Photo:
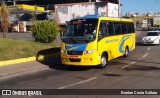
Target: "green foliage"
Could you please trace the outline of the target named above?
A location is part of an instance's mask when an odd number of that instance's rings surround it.
[[[53,41],[56,37],[59,31],[59,28],[57,24],[56,23],[52,21],[45,20],[43,21],[39,21],[35,23],[32,27],[32,30],[33,36],[35,39],[35,41],[39,42],[48,43],[53,42]]]
[[[2,61],[16,59],[20,58],[24,58],[28,57],[35,56],[41,51],[45,51],[49,49],[51,49],[57,46],[59,46],[59,44],[52,42],[54,43],[43,43],[32,41],[22,40],[18,40],[6,38],[0,38],[0,62]],[[49,52],[51,51],[47,52],[49,51],[46,52],[41,55],[47,55],[52,53],[55,51]]]

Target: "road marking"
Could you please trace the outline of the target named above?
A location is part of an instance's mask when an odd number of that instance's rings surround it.
[[[150,48],[149,46],[147,50],[148,50],[149,52]]]
[[[133,63],[129,63],[132,65],[136,63],[137,62],[131,62]]]
[[[149,53],[145,53],[142,57],[144,58],[148,56]]]
[[[59,89],[64,89],[68,87],[74,86],[80,84],[91,81],[97,78],[98,77],[95,77],[82,81],[72,84],[58,88]]]
[[[125,66],[121,67],[123,69],[128,67],[136,63],[137,62],[131,62],[130,64]]]

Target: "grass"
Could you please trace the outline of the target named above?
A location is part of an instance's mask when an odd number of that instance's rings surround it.
[[[46,49],[52,48],[59,45],[55,44],[56,43],[41,43],[33,41],[19,40],[4,38],[0,38],[0,61],[15,59],[28,57],[35,56],[36,56],[39,51]]]

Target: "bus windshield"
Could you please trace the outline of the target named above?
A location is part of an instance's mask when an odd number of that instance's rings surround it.
[[[63,41],[67,41],[68,43],[68,41],[76,43],[82,43],[86,42],[84,43],[88,42],[87,43],[95,40],[96,36],[96,30],[98,19],[76,19],[78,20],[74,20],[70,21],[65,32],[64,33],[62,39]]]

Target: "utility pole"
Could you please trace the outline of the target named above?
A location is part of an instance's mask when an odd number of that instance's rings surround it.
[[[108,18],[108,8],[109,10],[108,6],[108,2],[110,1],[106,0],[106,15]]]
[[[13,1],[13,5],[15,6],[16,5],[16,1],[14,0]]]
[[[118,10],[119,8],[118,13],[118,17],[121,18],[121,5],[120,0],[118,0]]]

